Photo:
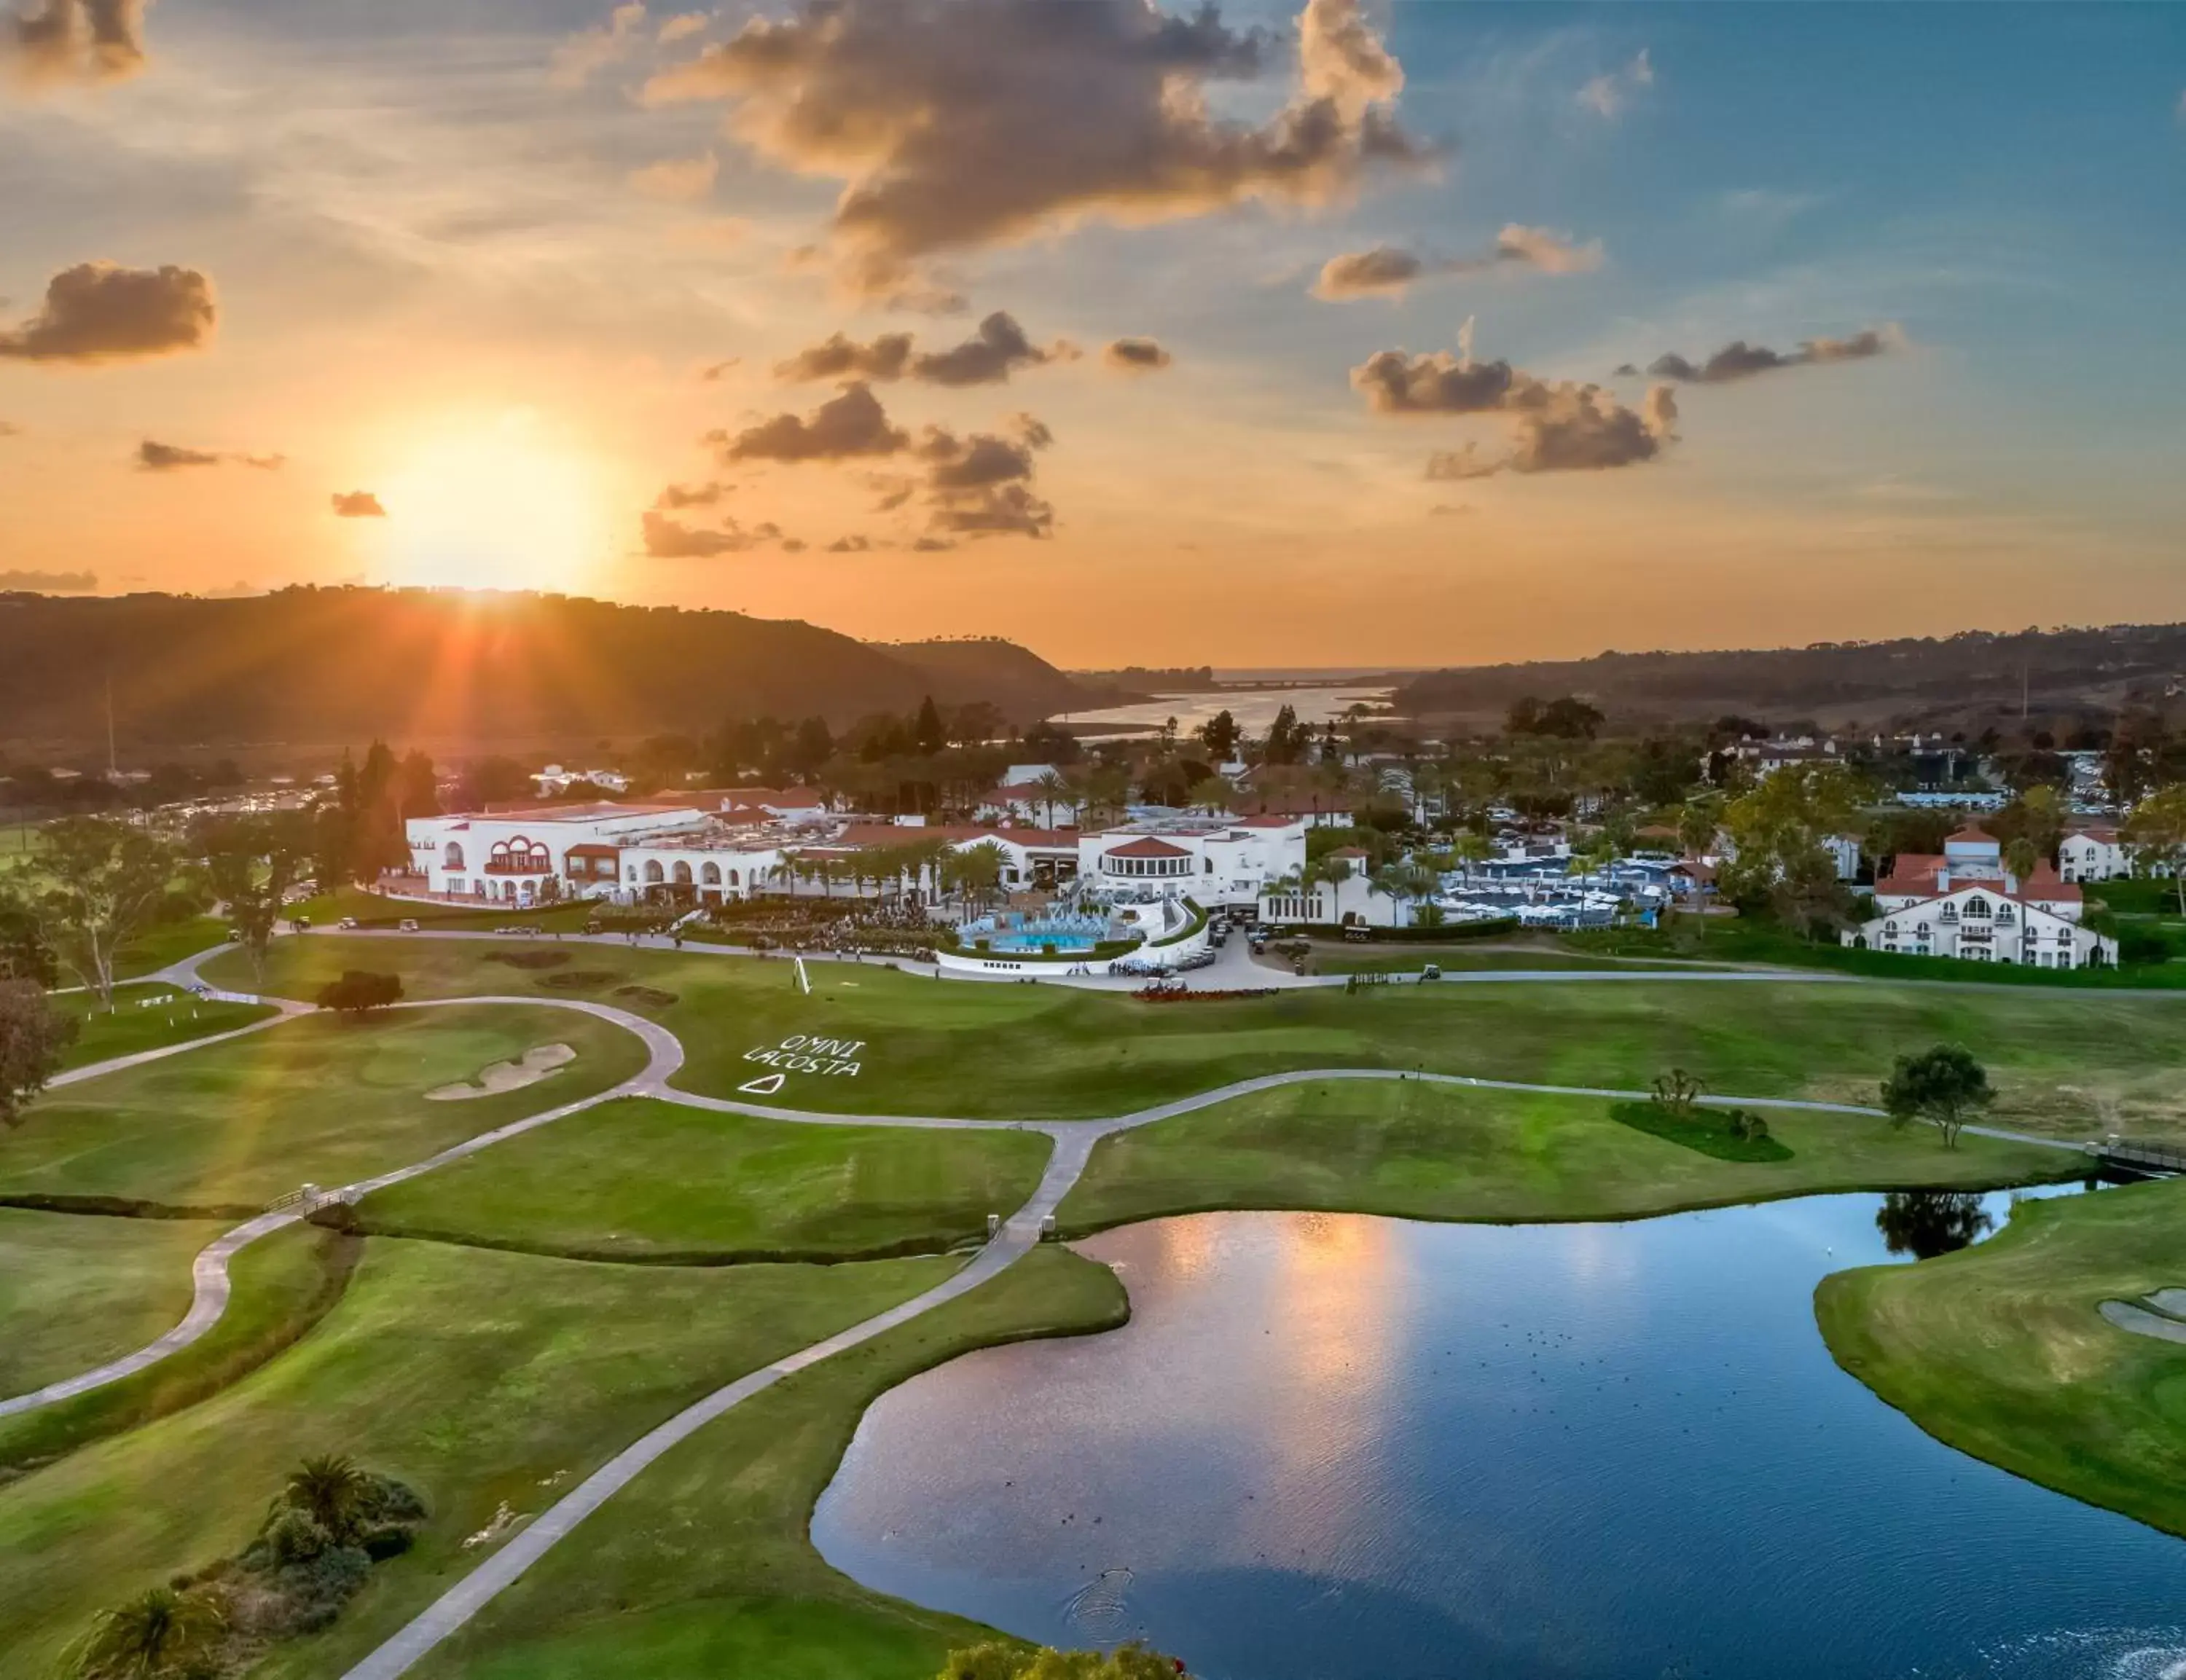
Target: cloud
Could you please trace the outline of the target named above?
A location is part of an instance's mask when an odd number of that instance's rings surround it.
[[[1014,370],[1076,358],[1079,351],[1065,340],[1045,348],[1033,344],[1014,317],[1005,311],[988,315],[972,337],[952,347],[937,352],[916,352],[913,336],[904,333],[882,334],[868,344],[859,344],[838,332],[776,366],[775,373],[783,379],[799,382],[849,378],[874,381],[893,381],[905,377],[953,388],[1006,382]]]
[[[957,546],[952,540],[930,535],[919,536],[911,546],[914,552],[946,552],[953,549]]]
[[[1023,535],[1040,539],[1050,534],[1055,520],[1054,508],[1029,488],[1035,469],[1034,452],[1051,445],[1053,434],[1044,423],[1027,414],[1012,418],[1015,440],[986,433],[961,437],[944,428],[928,427],[916,451],[927,469],[924,482],[931,534],[954,535]]]
[[[373,492],[360,490],[345,493],[334,493],[330,499],[333,511],[337,517],[348,518],[386,517],[385,510]]]
[[[1892,325],[1864,330],[1843,339],[1819,339],[1804,341],[1794,351],[1782,352],[1741,340],[1732,341],[1697,364],[1675,351],[1663,354],[1648,367],[1651,377],[1695,384],[1729,384],[1764,372],[1796,367],[1869,359],[1903,347],[1903,332]],[[1629,377],[1637,371],[1628,363],[1617,370],[1619,376]]]
[[[42,8],[29,14],[0,19],[0,25],[12,31],[12,48],[7,55],[20,79],[32,85],[63,82],[102,83],[134,76],[148,62],[143,31],[146,0],[45,0]]]
[[[1126,337],[1112,341],[1102,352],[1103,363],[1113,370],[1133,373],[1158,371],[1171,367],[1174,359],[1171,353],[1155,339],[1140,337]]]
[[[217,311],[208,277],[191,269],[169,266],[155,270],[134,270],[96,261],[76,265],[51,277],[42,309],[15,329],[0,328],[0,358],[93,364],[149,357],[202,348],[213,333]]]
[[[900,291],[915,262],[940,252],[1024,241],[1096,219],[1139,225],[1195,216],[1255,200],[1309,207],[1343,201],[1377,171],[1426,168],[1438,154],[1399,126],[1393,109],[1404,75],[1351,0],[1309,0],[1299,17],[1294,87],[1282,108],[1258,126],[1215,115],[1208,87],[1261,77],[1274,57],[1267,32],[1230,28],[1212,3],[1181,17],[1138,0],[805,0],[788,18],[749,20],[730,39],[650,78],[649,101],[731,100],[728,130],[765,159],[797,172],[842,180],[829,242],[846,281],[870,296]]]
[[[1373,412],[1397,417],[1495,415],[1509,422],[1511,445],[1504,456],[1485,456],[1476,444],[1431,456],[1426,474],[1435,480],[1464,480],[1509,471],[1523,474],[1616,468],[1654,459],[1673,438],[1677,413],[1673,395],[1667,385],[1652,388],[1638,409],[1628,407],[1600,386],[1540,379],[1502,361],[1478,361],[1467,354],[1433,353],[1414,357],[1401,350],[1384,350],[1352,371],[1352,384],[1365,394]]]
[[[1544,229],[1511,223],[1499,232],[1494,250],[1488,255],[1452,258],[1434,257],[1387,245],[1338,255],[1325,263],[1310,292],[1324,300],[1340,301],[1367,297],[1401,298],[1415,282],[1431,277],[1484,273],[1505,267],[1523,267],[1557,275],[1588,272],[1600,266],[1603,251],[1599,241],[1574,245],[1567,236]]]
[[[88,571],[67,572],[31,569],[0,570],[0,592],[27,592],[56,595],[95,594],[98,587],[97,575]]]
[[[708,25],[708,17],[701,12],[674,15],[662,21],[655,38],[660,45],[669,45],[703,32]]]
[[[791,552],[800,552],[804,545],[795,539],[785,538],[779,525],[769,521],[747,529],[729,519],[719,529],[703,529],[684,524],[655,510],[643,513],[641,523],[646,555],[651,557],[670,559],[716,557],[722,555],[748,552],[775,542]]]
[[[852,534],[839,537],[827,545],[826,552],[832,553],[861,553],[870,552],[876,546],[869,537],[860,534]]]
[[[1640,91],[1652,87],[1655,77],[1648,49],[1643,48],[1624,66],[1588,81],[1576,96],[1580,104],[1606,120],[1617,118]]]
[[[659,492],[653,506],[657,509],[671,512],[698,507],[714,507],[733,490],[733,485],[719,480],[690,485],[668,484]]]
[[[728,372],[741,364],[743,357],[732,357],[723,361],[704,366],[699,370],[698,378],[703,382],[718,382]]]
[[[627,178],[631,188],[644,196],[667,202],[690,202],[703,199],[711,192],[718,173],[718,160],[710,150],[695,158],[663,160],[633,171]]]
[[[221,454],[165,444],[147,439],[140,442],[136,453],[137,463],[142,471],[163,472],[190,468],[218,466],[226,457]]]
[[[14,423],[0,420],[0,438],[10,438],[22,435],[24,429],[21,426]]]
[[[731,435],[721,433],[710,434],[708,441],[718,444],[726,462],[765,461],[795,462],[892,455],[908,448],[909,434],[890,424],[883,407],[866,384],[854,382],[807,417],[782,413]]]
[[[1457,517],[1468,515],[1473,511],[1470,506],[1460,504],[1438,503],[1428,508],[1429,517]],[[1430,477],[1433,476],[1431,462]]]
[[[886,333],[863,345],[837,332],[818,344],[810,346],[775,367],[776,377],[794,383],[852,378],[868,380],[893,381],[900,378],[908,366],[914,345],[913,335],[905,333]]]
[[[569,38],[557,48],[550,60],[549,80],[555,85],[571,88],[584,84],[594,73],[625,58],[640,44],[646,20],[646,7],[637,0],[614,6],[606,23]]]

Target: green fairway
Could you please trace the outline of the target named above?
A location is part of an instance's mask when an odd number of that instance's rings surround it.
[[[1825,1191],[1906,1187],[2000,1186],[2061,1177],[2082,1170],[2077,1158],[2059,1151],[1968,1137],[1952,1152],[1928,1129],[1898,1131],[1880,1118],[1769,1111],[1773,1135],[1794,1152],[1787,1162],[1720,1161],[1616,1122],[1606,1100],[1474,1090],[1417,1082],[1333,1080],[1253,1094],[1103,1140],[1057,1215],[1063,1230],[1076,1235],[1155,1216],[1224,1208],[1308,1209],[1497,1222],[1617,1218]]]
[[[158,926],[147,930],[120,951],[114,966],[116,979],[132,978],[153,973],[206,949],[224,944],[227,940],[227,923],[215,917],[199,916]],[[235,989],[254,991],[255,987],[244,983]]]
[[[434,1237],[584,1257],[718,1261],[741,1258],[842,1258],[938,1250],[984,1237],[987,1214],[1011,1212],[1032,1195],[1051,1149],[1040,1134],[810,1125],[755,1119],[634,1099],[608,1103],[367,1198],[358,1208],[368,1231]]]
[[[1320,974],[1379,973],[1417,975],[1424,964],[1432,963],[1447,974],[1471,972],[1589,972],[1706,967],[1714,965],[1668,960],[1648,960],[1589,956],[1544,949],[1539,951],[1483,949],[1461,945],[1443,947],[1425,944],[1394,945],[1319,946],[1310,961],[1313,971]],[[1288,964],[1281,964],[1279,972],[1290,972]]]
[[[888,1387],[971,1348],[1007,1340],[1108,1328],[1124,1320],[1128,1302],[1113,1274],[1062,1248],[1045,1247],[962,1298],[787,1380],[685,1441],[586,1521],[577,1540],[558,1548],[414,1672],[417,1680],[580,1680],[613,1675],[653,1680],[932,1680],[950,1647],[991,1635],[961,1620],[874,1594],[828,1567],[810,1544],[805,1526],[865,1408]]]
[[[0,1208],[0,1398],[25,1392],[126,1353],[174,1326],[191,1300],[191,1258],[226,1227],[216,1223],[119,1219]]]
[[[1307,990],[1228,1003],[1148,1005],[1124,995],[1051,987],[935,982],[868,964],[812,963],[813,994],[799,994],[788,963],[688,952],[675,955],[607,945],[569,945],[570,966],[530,974],[492,960],[492,942],[312,939],[277,944],[270,986],[287,995],[306,995],[345,966],[398,969],[416,996],[496,990],[596,997],[642,1009],[679,1033],[690,1055],[678,1084],[724,1095],[768,1070],[746,1056],[808,1034],[859,1044],[856,1076],[791,1073],[772,1103],[848,1112],[950,1114],[978,1117],[1091,1117],[1121,1113],[1257,1074],[1331,1065],[1416,1068],[1553,1084],[1640,1088],[1674,1064],[1701,1074],[1714,1094],[1870,1102],[1897,1052],[1962,1042],[1986,1063],[1998,1089],[1998,1123],[2081,1138],[2117,1129],[2155,1138],[2186,1136],[2186,1092],[2172,1072],[2186,1056],[2186,997],[1969,986],[1638,978]],[[665,1005],[629,995],[631,986],[675,999]]]
[[[2106,1322],[2098,1310],[2105,1300],[2132,1301],[2158,1289],[2186,1287],[2186,1181],[2170,1181],[2020,1204],[2004,1230],[1984,1244],[1913,1266],[1865,1268],[1824,1278],[1815,1296],[1820,1328],[1838,1362],[1931,1434],[1956,1448],[2077,1498],[2186,1535],[2186,1346],[2129,1333]]]
[[[390,1011],[362,1022],[317,1015],[53,1092],[33,1106],[20,1127],[0,1137],[0,1196],[112,1196],[191,1208],[254,1208],[306,1181],[332,1185],[409,1163],[505,1122],[608,1088],[642,1067],[643,1045],[624,1028],[576,1012],[508,1005]],[[424,1094],[544,1044],[574,1047],[575,1061],[535,1084],[469,1101],[429,1101]]]
[[[919,1259],[827,1268],[639,1268],[373,1240],[343,1301],[308,1337],[212,1400],[82,1450],[0,1490],[0,1677],[48,1680],[56,1652],[104,1607],[247,1543],[283,1475],[306,1454],[344,1452],[416,1487],[430,1508],[413,1551],[373,1571],[370,1584],[329,1632],[277,1648],[257,1675],[336,1675],[490,1553],[463,1540],[486,1529],[505,1503],[512,1519],[535,1515],[608,1456],[703,1392],[940,1280],[956,1263]],[[656,1532],[644,1541],[648,1569],[673,1568]],[[597,1542],[588,1525],[585,1541],[563,1548],[580,1570]],[[845,1433],[855,1416],[827,1412],[806,1420]],[[801,1506],[786,1538],[801,1542]]]
[[[0,1484],[26,1468],[45,1464],[82,1445],[171,1414],[210,1396],[295,1341],[339,1300],[362,1246],[361,1240],[300,1224],[279,1230],[243,1249],[229,1263],[233,1292],[227,1310],[210,1331],[188,1347],[130,1376],[69,1399],[0,1421]],[[176,1312],[128,1347],[113,1347],[77,1366],[79,1371],[137,1347],[173,1327],[188,1298],[188,1256],[182,1256],[162,1292],[175,1291]],[[106,1240],[126,1246],[134,1232],[165,1227],[169,1222],[41,1214],[120,1229]]]
[[[275,1014],[274,1006],[199,1000],[171,986],[139,984],[116,989],[115,1010],[100,1009],[93,994],[80,992],[52,994],[51,1005],[78,1021],[80,1032],[66,1056],[64,1067],[73,1068],[232,1030]]]

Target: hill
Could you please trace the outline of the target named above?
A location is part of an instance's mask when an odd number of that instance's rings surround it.
[[[1976,730],[2004,717],[2105,720],[2127,704],[2162,705],[2186,670],[2186,624],[1998,633],[1970,631],[1947,637],[1820,644],[1786,649],[1602,654],[1589,659],[1457,668],[1422,674],[1403,683],[1394,699],[1398,712],[1430,720],[1496,720],[1522,696],[1581,695],[1617,719],[1696,720],[1735,712],[1771,722],[1808,720],[1834,729],[1849,725]]]
[[[882,645],[882,650],[924,674],[936,686],[937,699],[946,694],[960,699],[986,698],[1019,720],[1121,703],[1126,697],[1111,685],[1085,681],[1063,673],[1020,645],[996,637],[936,640]]]
[[[205,743],[341,743],[382,736],[468,745],[710,731],[732,715],[824,716],[838,726],[878,711],[910,712],[928,693],[945,706],[984,698],[1022,725],[1079,692],[1055,669],[1012,643],[933,645],[979,647],[977,657],[881,648],[803,622],[760,619],[734,613],[635,607],[553,595],[298,587],[261,596],[216,600],[154,593],[104,598],[0,594],[0,736],[46,747],[103,743],[108,685],[122,739],[149,748]]]

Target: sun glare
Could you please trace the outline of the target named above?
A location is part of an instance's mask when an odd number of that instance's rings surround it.
[[[533,417],[520,413],[440,431],[408,445],[407,464],[390,477],[381,499],[389,514],[383,531],[390,580],[405,585],[563,590],[575,588],[613,553],[613,536],[599,473],[591,462],[546,437]]]

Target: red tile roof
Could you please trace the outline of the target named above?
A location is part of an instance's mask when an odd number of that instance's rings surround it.
[[[1998,844],[1995,837],[1975,826],[1969,826],[1946,837],[1946,844],[1960,843],[1972,843]]]
[[[1191,854],[1188,849],[1152,837],[1144,837],[1109,849],[1106,855],[1130,858],[1160,858],[1188,857]]]

